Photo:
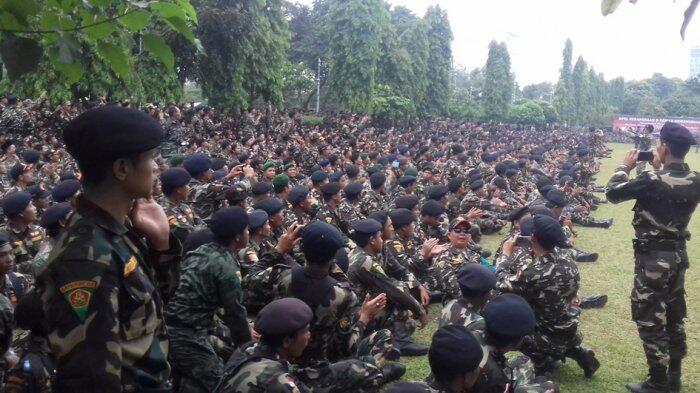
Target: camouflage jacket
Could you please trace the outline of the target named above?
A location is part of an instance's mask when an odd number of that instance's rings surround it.
[[[423,282],[429,281],[431,270],[430,261],[425,261],[420,254],[420,245],[415,245],[413,239],[406,241],[396,234],[394,234],[393,238],[384,242],[383,252],[384,258],[384,268],[386,272],[390,277],[406,282],[410,288],[415,288]]]
[[[430,226],[423,222],[416,226],[416,230],[419,234],[418,237],[424,239],[429,239],[434,238],[438,239],[440,243],[445,243],[449,241],[448,237],[449,229],[449,221],[446,214],[444,214],[439,218],[438,226]]]
[[[388,306],[401,310],[411,310],[415,316],[424,313],[422,307],[408,291],[404,284],[389,277],[384,270],[377,258],[370,255],[362,248],[357,247],[352,250],[348,256],[349,260],[348,277],[350,281],[353,285],[359,298],[363,300],[367,292],[373,297],[381,293],[386,293]]]
[[[516,277],[511,279],[509,291],[520,295],[527,300],[532,307],[536,318],[538,331],[544,334],[551,333],[564,333],[576,331],[578,324],[578,313],[571,312],[571,302],[576,297],[580,284],[580,277],[576,263],[572,260],[564,257],[559,253],[553,252],[537,258],[530,264],[523,268],[523,275],[520,280]]]
[[[338,208],[333,208],[325,202],[320,208],[315,217],[316,219],[332,225],[339,229],[344,233],[348,234],[348,227],[347,222],[341,221]]]
[[[203,220],[208,222],[213,214],[220,206],[223,199],[223,192],[225,191],[225,187],[219,184],[205,183],[193,178],[189,184],[190,190],[188,198],[188,203],[193,209],[196,215]]]
[[[463,298],[458,298],[450,301],[443,307],[438,323],[438,327],[450,325],[464,326],[472,330],[478,330],[483,331],[485,328],[485,322],[482,316],[477,313],[481,311],[467,300]]]
[[[628,180],[628,174],[629,170],[625,167],[620,167],[610,180],[606,194],[607,199],[613,203],[617,203],[632,199],[636,200],[633,210],[634,214],[632,223],[635,230],[636,237],[640,239],[665,239],[686,240],[690,238],[690,234],[687,229],[690,219],[700,199],[700,177],[697,172],[691,171],[688,165],[684,163],[666,165],[663,169],[645,172],[635,179]]]
[[[194,212],[194,211],[187,203],[183,202],[175,204],[168,199],[164,197],[163,207],[169,223],[171,232],[183,243],[189,233],[190,233],[205,226],[205,224]]]
[[[47,239],[43,228],[33,224],[30,224],[27,229],[23,230],[9,223],[7,227],[7,231],[13,248],[13,252],[18,271],[30,274],[32,271],[26,271],[24,265],[29,263],[39,253],[42,248],[46,247]]]
[[[386,206],[386,196],[382,194],[375,190],[368,190],[363,196],[360,205],[360,211],[362,215],[366,217],[371,213],[376,211],[383,210]]]
[[[37,278],[36,290],[42,301],[44,322],[50,347],[56,362],[55,388],[60,391],[134,391],[147,387],[167,387],[170,370],[167,360],[167,337],[162,316],[162,295],[167,295],[165,284],[173,281],[171,276],[179,265],[180,245],[172,236],[170,242],[171,248],[165,252],[157,252],[149,248],[136,233],[117,221],[106,212],[80,195],[77,201],[77,207],[57,242],[44,269]]]
[[[463,250],[451,245],[449,248],[434,258],[433,276],[439,287],[433,289],[441,290],[447,299],[457,299],[461,297],[461,293],[457,279],[457,270],[463,265],[469,263],[480,263],[480,256],[467,248]]]
[[[311,221],[312,217],[308,214],[302,211],[297,208],[293,208],[287,210],[285,214],[284,225],[287,228],[291,227],[291,225],[295,222],[302,225],[306,225]]]
[[[363,219],[359,202],[354,203],[344,199],[341,203],[338,208],[338,215],[341,222],[349,223],[353,221]]]
[[[187,254],[184,259],[180,283],[173,297],[166,307],[164,312],[168,327],[175,329],[187,329],[196,334],[206,331],[212,324],[214,316],[218,309],[223,309],[222,320],[230,330],[235,345],[241,345],[251,339],[250,332],[246,318],[246,310],[242,303],[243,292],[241,281],[240,265],[229,250],[217,243],[208,243]]]
[[[0,126],[6,135],[16,138],[21,138],[28,135],[32,132],[34,132],[34,123],[30,115],[24,108],[15,107],[11,107],[5,109],[0,116]]]

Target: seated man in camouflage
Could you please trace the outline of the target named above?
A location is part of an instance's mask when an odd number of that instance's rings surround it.
[[[457,281],[456,270],[466,264],[473,263],[480,264],[480,255],[472,251],[468,247],[470,243],[471,237],[469,233],[470,223],[462,217],[458,217],[450,225],[448,236],[450,243],[449,247],[440,254],[436,256],[432,273],[435,281],[438,285],[436,289],[442,291],[446,299],[456,299],[460,297],[460,290]]]
[[[214,393],[283,392],[301,392],[324,391],[358,392],[377,391],[385,381],[382,371],[373,365],[356,360],[346,360],[335,363],[318,362],[311,367],[302,368],[290,363],[302,354],[312,338],[309,328],[314,316],[313,312],[307,304],[297,298],[283,298],[272,302],[261,310],[255,322],[255,330],[260,336],[259,342],[252,342],[238,349],[228,361],[224,374],[218,386],[214,389]]]
[[[484,322],[480,314],[483,307],[486,303],[492,290],[495,288],[496,280],[495,274],[485,267],[479,264],[468,264],[458,269],[457,278],[462,297],[450,301],[446,304],[441,313],[438,323],[440,327],[448,325],[458,325],[470,328],[476,325],[476,329],[483,330]]]

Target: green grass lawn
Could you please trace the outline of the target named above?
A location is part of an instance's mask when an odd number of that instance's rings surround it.
[[[643,379],[647,371],[645,358],[635,326],[631,320],[629,296],[632,284],[633,262],[631,241],[633,234],[631,224],[633,201],[616,205],[604,204],[594,213],[599,218],[614,218],[614,225],[609,229],[585,228],[579,227],[576,245],[583,250],[599,252],[600,257],[597,263],[579,264],[582,281],[580,295],[606,294],[610,297],[607,306],[603,309],[583,311],[580,326],[584,336],[584,343],[595,351],[601,363],[601,368],[591,380],[585,380],[581,370],[574,361],[569,361],[559,367],[554,377],[564,392],[625,392],[625,383]],[[686,325],[689,354],[683,365],[683,392],[700,392],[700,326],[698,322],[700,315],[700,272],[696,266],[700,252],[700,219],[696,213],[689,228],[694,237],[688,244],[690,264],[686,279],[688,314]],[[597,184],[605,184],[621,161],[624,154],[632,146],[623,144],[612,144],[613,151],[612,158],[604,160],[596,180]],[[430,372],[426,356],[401,359],[407,366],[406,380],[421,380]],[[437,325],[435,321],[440,311],[439,304],[431,307],[431,324],[422,331],[417,331],[415,337],[420,342],[428,345]],[[495,251],[500,239],[500,235],[485,236],[482,241],[487,248]],[[692,170],[700,170],[700,156],[692,149],[688,156]]]

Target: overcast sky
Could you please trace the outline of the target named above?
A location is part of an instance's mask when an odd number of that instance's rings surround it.
[[[438,4],[448,12],[454,39],[452,47],[455,62],[469,69],[483,66],[486,60],[489,42],[493,39],[506,42],[511,56],[512,69],[520,86],[543,81],[556,82],[561,64],[561,54],[566,37],[573,39],[573,62],[580,55],[599,72],[603,72],[607,80],[620,76],[630,79],[644,79],[657,71],[671,77],[687,78],[689,65],[689,48],[700,43],[700,11],[686,32],[686,42],[681,41],[679,32],[685,8],[690,0],[639,0],[636,5],[625,0],[614,14],[603,17],[600,11],[600,0],[389,0],[389,4],[406,6],[421,17],[429,5]],[[312,4],[313,0],[296,0],[305,4]]]

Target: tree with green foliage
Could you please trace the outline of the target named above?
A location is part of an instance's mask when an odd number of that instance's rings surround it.
[[[506,120],[513,93],[513,79],[510,70],[510,57],[505,43],[499,43],[492,41],[489,46],[488,58],[484,70],[484,85],[483,98],[486,117],[491,120],[499,121]]]
[[[545,119],[546,124],[552,124],[557,123],[558,119],[558,115],[554,106],[550,102],[544,101],[537,101],[537,104],[542,108]]]
[[[540,82],[542,83],[532,84],[523,87],[522,92],[523,98],[529,100],[537,100],[551,102],[553,95],[554,87],[551,83],[547,82]]]
[[[573,107],[573,116],[572,120],[574,124],[581,125],[586,124],[588,120],[589,108],[591,101],[590,84],[588,76],[587,64],[583,58],[584,57],[579,56],[574,66],[571,77],[571,88]]]
[[[571,40],[567,38],[563,52],[563,60],[559,79],[555,87],[553,102],[557,112],[560,121],[566,123],[571,123],[574,119],[575,116],[571,82],[573,49]]]
[[[608,103],[613,107],[615,111],[619,112],[622,110],[623,106],[625,90],[625,81],[623,77],[618,77],[611,80],[609,84],[609,99]]]
[[[394,8],[391,12],[391,21],[398,38],[398,43],[401,53],[406,56],[405,61],[408,66],[407,73],[404,78],[405,82],[400,88],[402,94],[410,98],[413,102],[416,108],[424,108],[428,83],[428,65],[430,50],[428,39],[428,26],[424,20],[414,15],[411,11],[404,7],[399,7]]]
[[[450,85],[450,72],[452,68],[452,56],[451,45],[453,37],[448,17],[447,12],[436,5],[428,7],[424,19],[427,26],[427,37],[429,54],[427,60],[427,77],[426,96],[423,105],[421,109],[421,113],[432,115],[441,115],[445,114],[447,110]]]
[[[526,101],[510,107],[508,115],[508,121],[515,124],[541,126],[545,124],[546,118],[542,107],[535,101]]]
[[[164,32],[172,30],[183,36],[189,44],[201,49],[191,28],[199,21],[195,10],[188,0],[139,1],[93,0],[23,0],[0,2],[0,55],[7,73],[0,87],[28,97],[37,97],[43,93],[51,99],[73,99],[81,97],[107,95],[110,99],[129,98],[137,100],[176,99],[181,92],[181,87],[175,78],[173,52],[162,37]]]

